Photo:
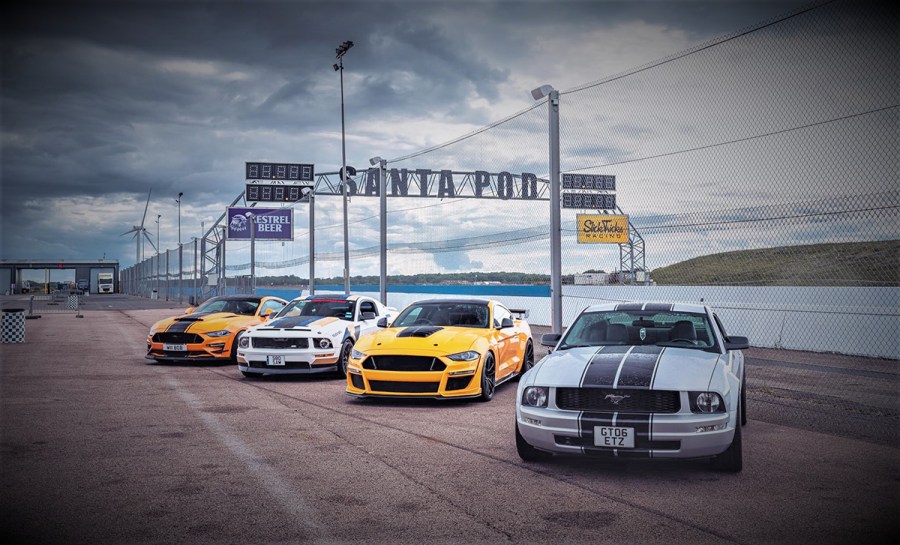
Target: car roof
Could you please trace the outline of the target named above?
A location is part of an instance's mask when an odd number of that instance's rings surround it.
[[[299,296],[293,299],[292,302],[297,301],[307,301],[305,300],[313,301],[317,300],[338,301],[355,301],[360,299],[375,300],[369,297],[360,296],[352,294],[315,294],[313,295],[307,295]]]
[[[586,312],[611,311],[625,311],[664,312],[668,311],[698,313],[705,314],[709,308],[705,305],[693,303],[649,302],[612,302],[592,305],[583,310]]]
[[[465,298],[444,298],[442,299],[428,299],[416,301],[410,305],[433,304],[476,304],[487,305],[493,302],[493,301],[485,299]]]

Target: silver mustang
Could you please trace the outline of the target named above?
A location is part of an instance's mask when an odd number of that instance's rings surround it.
[[[686,459],[711,457],[720,469],[738,473],[742,468],[741,426],[746,422],[745,370],[742,350],[750,347],[747,338],[727,335],[717,315],[707,306],[691,304],[639,303],[612,303],[588,307],[576,319],[564,334],[546,334],[540,342],[553,350],[520,379],[516,404],[516,439],[519,456],[529,462],[546,460],[554,454],[583,455],[614,458],[666,458]]]

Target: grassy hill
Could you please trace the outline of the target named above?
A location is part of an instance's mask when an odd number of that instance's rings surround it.
[[[769,285],[804,286],[900,286],[900,240],[874,242],[821,244],[770,248],[729,252],[698,257],[653,270],[652,279],[661,285]]]

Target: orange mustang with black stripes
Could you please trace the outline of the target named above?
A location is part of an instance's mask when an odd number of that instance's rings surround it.
[[[151,328],[147,338],[148,353],[145,358],[163,362],[218,362],[236,361],[237,341],[249,327],[259,324],[282,309],[288,301],[274,296],[248,295],[212,297],[195,309],[189,309],[182,315],[158,321]]]
[[[301,374],[335,372],[343,377],[346,373],[347,364],[353,345],[362,335],[375,330],[380,319],[392,319],[396,314],[396,309],[388,307],[369,297],[353,295],[313,295],[295,298],[276,316],[268,322],[250,329],[240,340],[237,356],[239,370],[247,377],[256,377],[266,374]]]

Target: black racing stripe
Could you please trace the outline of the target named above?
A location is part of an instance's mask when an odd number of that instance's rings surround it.
[[[615,310],[620,311],[630,311],[641,310],[644,304],[641,303],[624,303],[616,305]]]
[[[585,453],[587,453],[589,449],[593,449],[594,441],[594,426],[612,426],[612,422],[615,415],[615,412],[582,412],[579,417],[579,433],[581,440],[580,442]]]
[[[632,347],[628,346],[605,346],[593,355],[582,378],[581,386],[607,386],[612,387],[624,354]]]
[[[616,388],[627,387],[645,389],[649,389],[662,352],[665,348],[654,345],[640,345],[634,347],[625,360],[619,373],[618,381],[615,385]]]
[[[667,312],[672,310],[673,306],[672,304],[650,303],[644,304],[643,310],[648,311],[663,312]]]
[[[196,322],[190,321],[174,321],[166,330],[166,332],[171,333],[181,333],[185,332],[189,327]]]

